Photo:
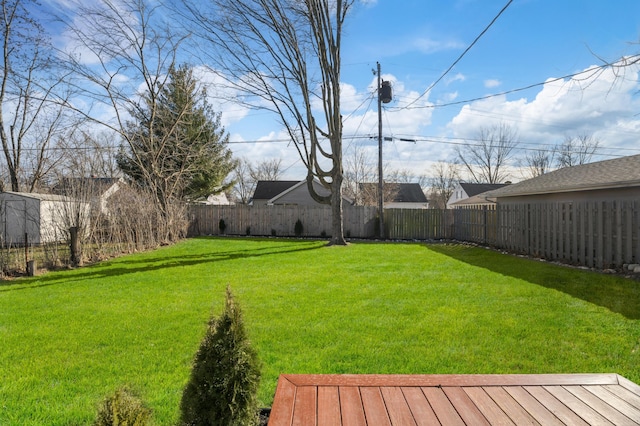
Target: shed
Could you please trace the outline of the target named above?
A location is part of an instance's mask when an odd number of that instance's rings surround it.
[[[68,226],[67,214],[71,211],[83,211],[88,212],[89,207],[88,203],[80,202],[65,196],[58,195],[14,192],[1,192],[0,197],[0,223],[2,243],[6,245],[21,245],[26,243],[37,244],[61,241],[66,237],[66,230]]]

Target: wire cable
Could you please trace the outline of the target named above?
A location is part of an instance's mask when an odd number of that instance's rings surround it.
[[[417,102],[422,98],[438,84],[458,63],[468,52],[480,39],[506,10],[511,4],[514,0],[509,0],[507,3],[500,11],[484,29],[474,40],[439,78],[434,82],[417,98],[404,107],[402,108],[408,108]]]

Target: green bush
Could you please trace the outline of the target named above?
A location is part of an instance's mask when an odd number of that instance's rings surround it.
[[[258,424],[257,400],[256,396],[260,379],[259,361],[256,353],[249,343],[244,327],[240,308],[235,304],[231,290],[227,288],[225,308],[219,319],[211,318],[206,334],[195,357],[190,379],[184,390],[181,402],[181,421],[183,425],[219,425],[229,426]]]
[[[226,224],[224,220],[225,219],[220,219],[219,224],[219,229],[221,234],[225,234],[224,233],[226,229]]]
[[[303,225],[300,219],[298,219],[295,224],[294,228],[294,232],[296,237],[300,237],[302,235],[303,231]]]
[[[144,426],[150,424],[151,416],[151,410],[145,407],[140,399],[136,396],[126,387],[122,387],[113,394],[105,399],[100,408],[96,419],[93,426]]]

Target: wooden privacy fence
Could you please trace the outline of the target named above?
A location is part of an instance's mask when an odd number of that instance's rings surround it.
[[[261,206],[234,205],[222,206],[202,206],[198,205],[191,208],[190,229],[190,235],[218,235],[222,233],[230,235],[283,236],[296,236],[295,227],[296,223],[299,219],[303,227],[300,236],[308,237],[331,236],[331,208],[327,206],[265,205]],[[346,236],[356,238],[368,238],[374,236],[377,213],[377,209],[373,207],[355,207],[349,206],[343,209],[343,229]],[[224,232],[220,228],[220,220],[224,221],[225,228]]]
[[[492,208],[482,207],[453,210],[419,209],[385,209],[386,238],[408,240],[452,239],[493,246],[515,253],[525,254],[546,259],[602,269],[620,267],[624,264],[640,263],[640,200],[620,200],[589,202],[549,202],[502,204]],[[226,227],[223,233],[231,235],[295,236],[295,224],[299,219],[303,226],[301,237],[331,236],[331,209],[327,206],[255,206],[233,205],[229,206],[192,206],[190,235],[218,235],[222,233],[219,227],[221,219]],[[377,207],[347,206],[344,210],[344,233],[347,238],[377,238]]]
[[[640,263],[640,200],[619,200],[615,201],[540,203],[505,205],[499,205],[497,209],[497,246],[512,252],[522,253],[547,259],[602,269],[620,267],[624,264]]]

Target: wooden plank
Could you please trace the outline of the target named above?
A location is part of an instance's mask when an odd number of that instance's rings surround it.
[[[284,376],[281,375],[278,381],[274,398],[274,401],[270,415],[269,424],[279,426],[292,425],[293,413],[296,390],[296,386]]]
[[[638,424],[606,402],[584,388],[580,386],[568,386],[564,388],[591,408],[602,416],[618,426],[637,426]],[[638,418],[640,422],[640,417],[638,417]]]
[[[485,425],[489,425],[488,421],[469,397],[462,387],[444,387],[443,390],[450,401],[460,416],[467,425],[476,425],[480,426]]]
[[[583,419],[589,424],[606,425],[614,425],[586,404],[569,392],[562,386],[544,386],[544,389],[550,393],[560,401]]]
[[[339,388],[336,386],[322,386],[318,388],[318,405],[317,422],[318,426],[337,426],[341,425],[341,416],[340,407]]]
[[[317,387],[313,386],[306,386],[304,387],[298,387],[295,395],[292,425],[295,426],[315,426],[317,421]]]
[[[381,391],[387,410],[391,423],[395,425],[400,425],[415,426],[416,424],[414,418],[400,387],[382,387]]]
[[[522,425],[540,425],[537,421],[520,405],[507,393],[503,387],[485,387],[484,390],[502,410],[509,418],[513,423],[519,426]]]
[[[379,387],[361,387],[360,391],[366,420],[369,425],[391,426],[391,424],[383,398]]]
[[[342,415],[342,425],[366,426],[366,422],[361,398],[359,388],[350,386],[341,387],[339,387],[340,404],[340,408]]]
[[[504,388],[517,402],[519,404],[541,424],[547,426],[562,426],[563,424],[559,419],[523,388],[519,386],[510,386]]]
[[[587,423],[569,408],[542,387],[536,386],[525,386],[524,389],[529,393],[552,413],[562,422],[565,424],[575,426],[588,426]]]
[[[585,374],[580,373],[576,374],[482,374],[458,375],[454,374],[414,375],[407,374],[389,375],[363,374],[287,374],[282,376],[297,386],[354,386],[369,387],[398,386],[438,387],[457,386],[520,386],[531,385],[535,386],[552,385],[619,385],[620,376],[616,374]]]
[[[605,386],[605,388],[619,397],[630,404],[636,407],[640,407],[640,395],[627,388],[623,386],[618,386],[608,385],[610,386]]]
[[[440,424],[434,412],[421,389],[417,387],[401,387],[402,391],[418,426],[425,426],[438,425]]]
[[[422,388],[422,391],[425,395],[434,412],[438,418],[441,424],[449,426],[461,426],[465,424],[444,393],[442,389],[438,387],[428,387],[426,388]]]
[[[490,424],[511,425],[515,425],[508,416],[492,398],[487,393],[482,387],[465,387],[464,389],[470,398],[486,418]]]
[[[640,419],[640,407],[635,407],[628,402],[618,397],[618,396],[601,386],[585,386],[584,388],[626,416],[632,419]]]

